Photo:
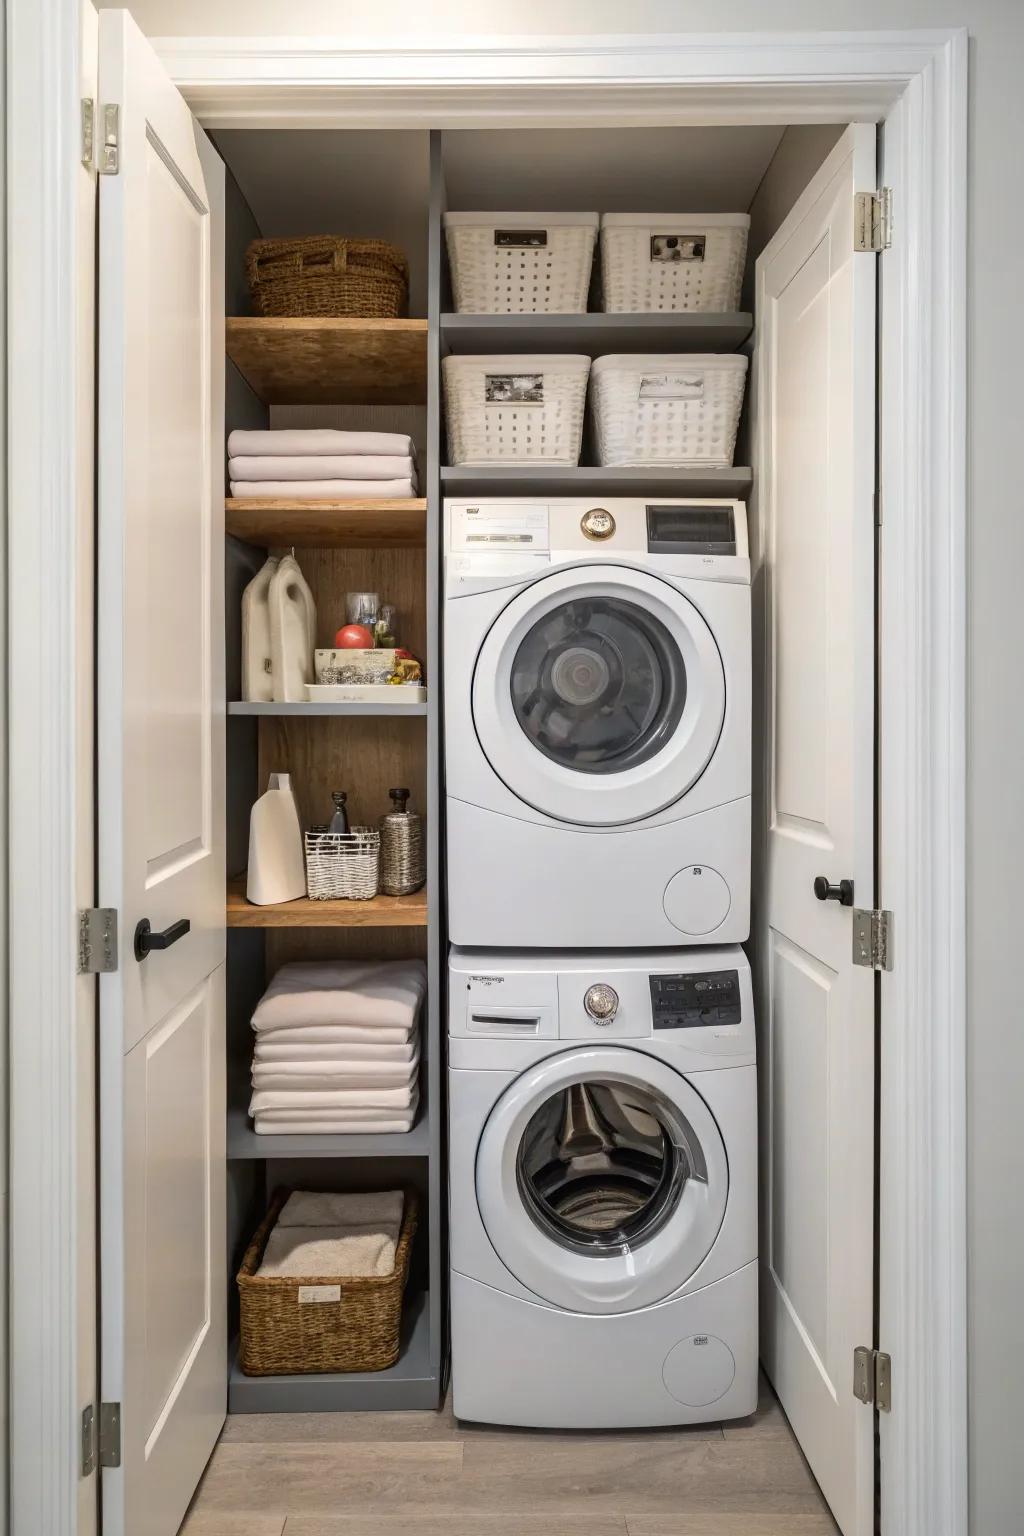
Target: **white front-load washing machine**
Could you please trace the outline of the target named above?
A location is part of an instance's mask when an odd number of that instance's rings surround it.
[[[450,964],[449,1089],[452,1404],[459,1419],[538,1427],[615,1428],[721,1420],[753,1413],[757,1398],[757,1286],[756,1069],[750,971],[741,948],[632,953],[506,954],[452,950]]]
[[[751,600],[745,507],[733,501],[540,500],[522,499],[447,502],[444,645],[449,932],[458,945],[522,947],[626,947],[743,941],[749,934],[751,748]]]

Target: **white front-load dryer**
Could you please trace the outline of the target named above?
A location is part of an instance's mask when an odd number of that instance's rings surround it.
[[[533,500],[450,501],[446,506],[444,691],[449,931],[459,945],[523,947],[622,947],[743,941],[749,934],[751,746],[751,607],[745,507],[733,501]]]
[[[500,954],[453,949],[450,961],[449,1081],[451,1308],[453,1403],[458,1418],[537,1427],[606,1428],[699,1422],[749,1415],[757,1401],[757,1270],[756,1071],[750,972],[741,948],[635,953]]]

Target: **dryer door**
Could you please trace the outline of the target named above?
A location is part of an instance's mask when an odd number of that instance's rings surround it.
[[[473,717],[479,741],[495,773],[525,804],[560,821],[604,827],[643,820],[677,801],[703,773],[716,749],[725,713],[725,680],[721,657],[710,628],[692,602],[673,585],[646,572],[604,564],[561,569],[541,577],[519,592],[496,618],[481,647],[473,679]]]
[[[657,1303],[680,1289],[698,1269],[712,1249],[724,1218],[728,1195],[728,1164],[722,1137],[706,1102],[687,1080],[660,1061],[636,1049],[584,1047],[550,1057],[515,1080],[497,1102],[484,1127],[477,1154],[476,1189],[480,1214],[493,1247],[511,1273],[543,1300],[573,1312],[600,1314],[624,1312]]]

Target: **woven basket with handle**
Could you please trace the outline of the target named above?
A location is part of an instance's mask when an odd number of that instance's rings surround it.
[[[381,1371],[393,1365],[399,1356],[403,1298],[417,1223],[417,1197],[414,1190],[404,1189],[404,1207],[394,1270],[389,1276],[341,1278],[305,1277],[262,1277],[257,1274],[268,1238],[291,1191],[285,1187],[276,1191],[270,1209],[249,1244],[237,1276],[240,1298],[240,1367],[249,1376]]]
[[[251,242],[246,255],[247,275],[254,312],[261,316],[398,318],[406,306],[409,271],[407,258],[401,250],[385,241],[324,236],[264,239]]]

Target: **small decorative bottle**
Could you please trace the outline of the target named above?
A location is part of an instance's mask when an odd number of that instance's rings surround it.
[[[331,834],[347,834],[351,831],[347,810],[347,795],[345,791],[338,790],[332,793],[332,799],[334,810],[328,829]]]
[[[380,888],[385,894],[397,896],[411,894],[422,887],[426,879],[425,848],[422,817],[407,810],[410,791],[406,788],[393,788],[388,792],[394,808],[380,819],[381,847],[381,873]]]

